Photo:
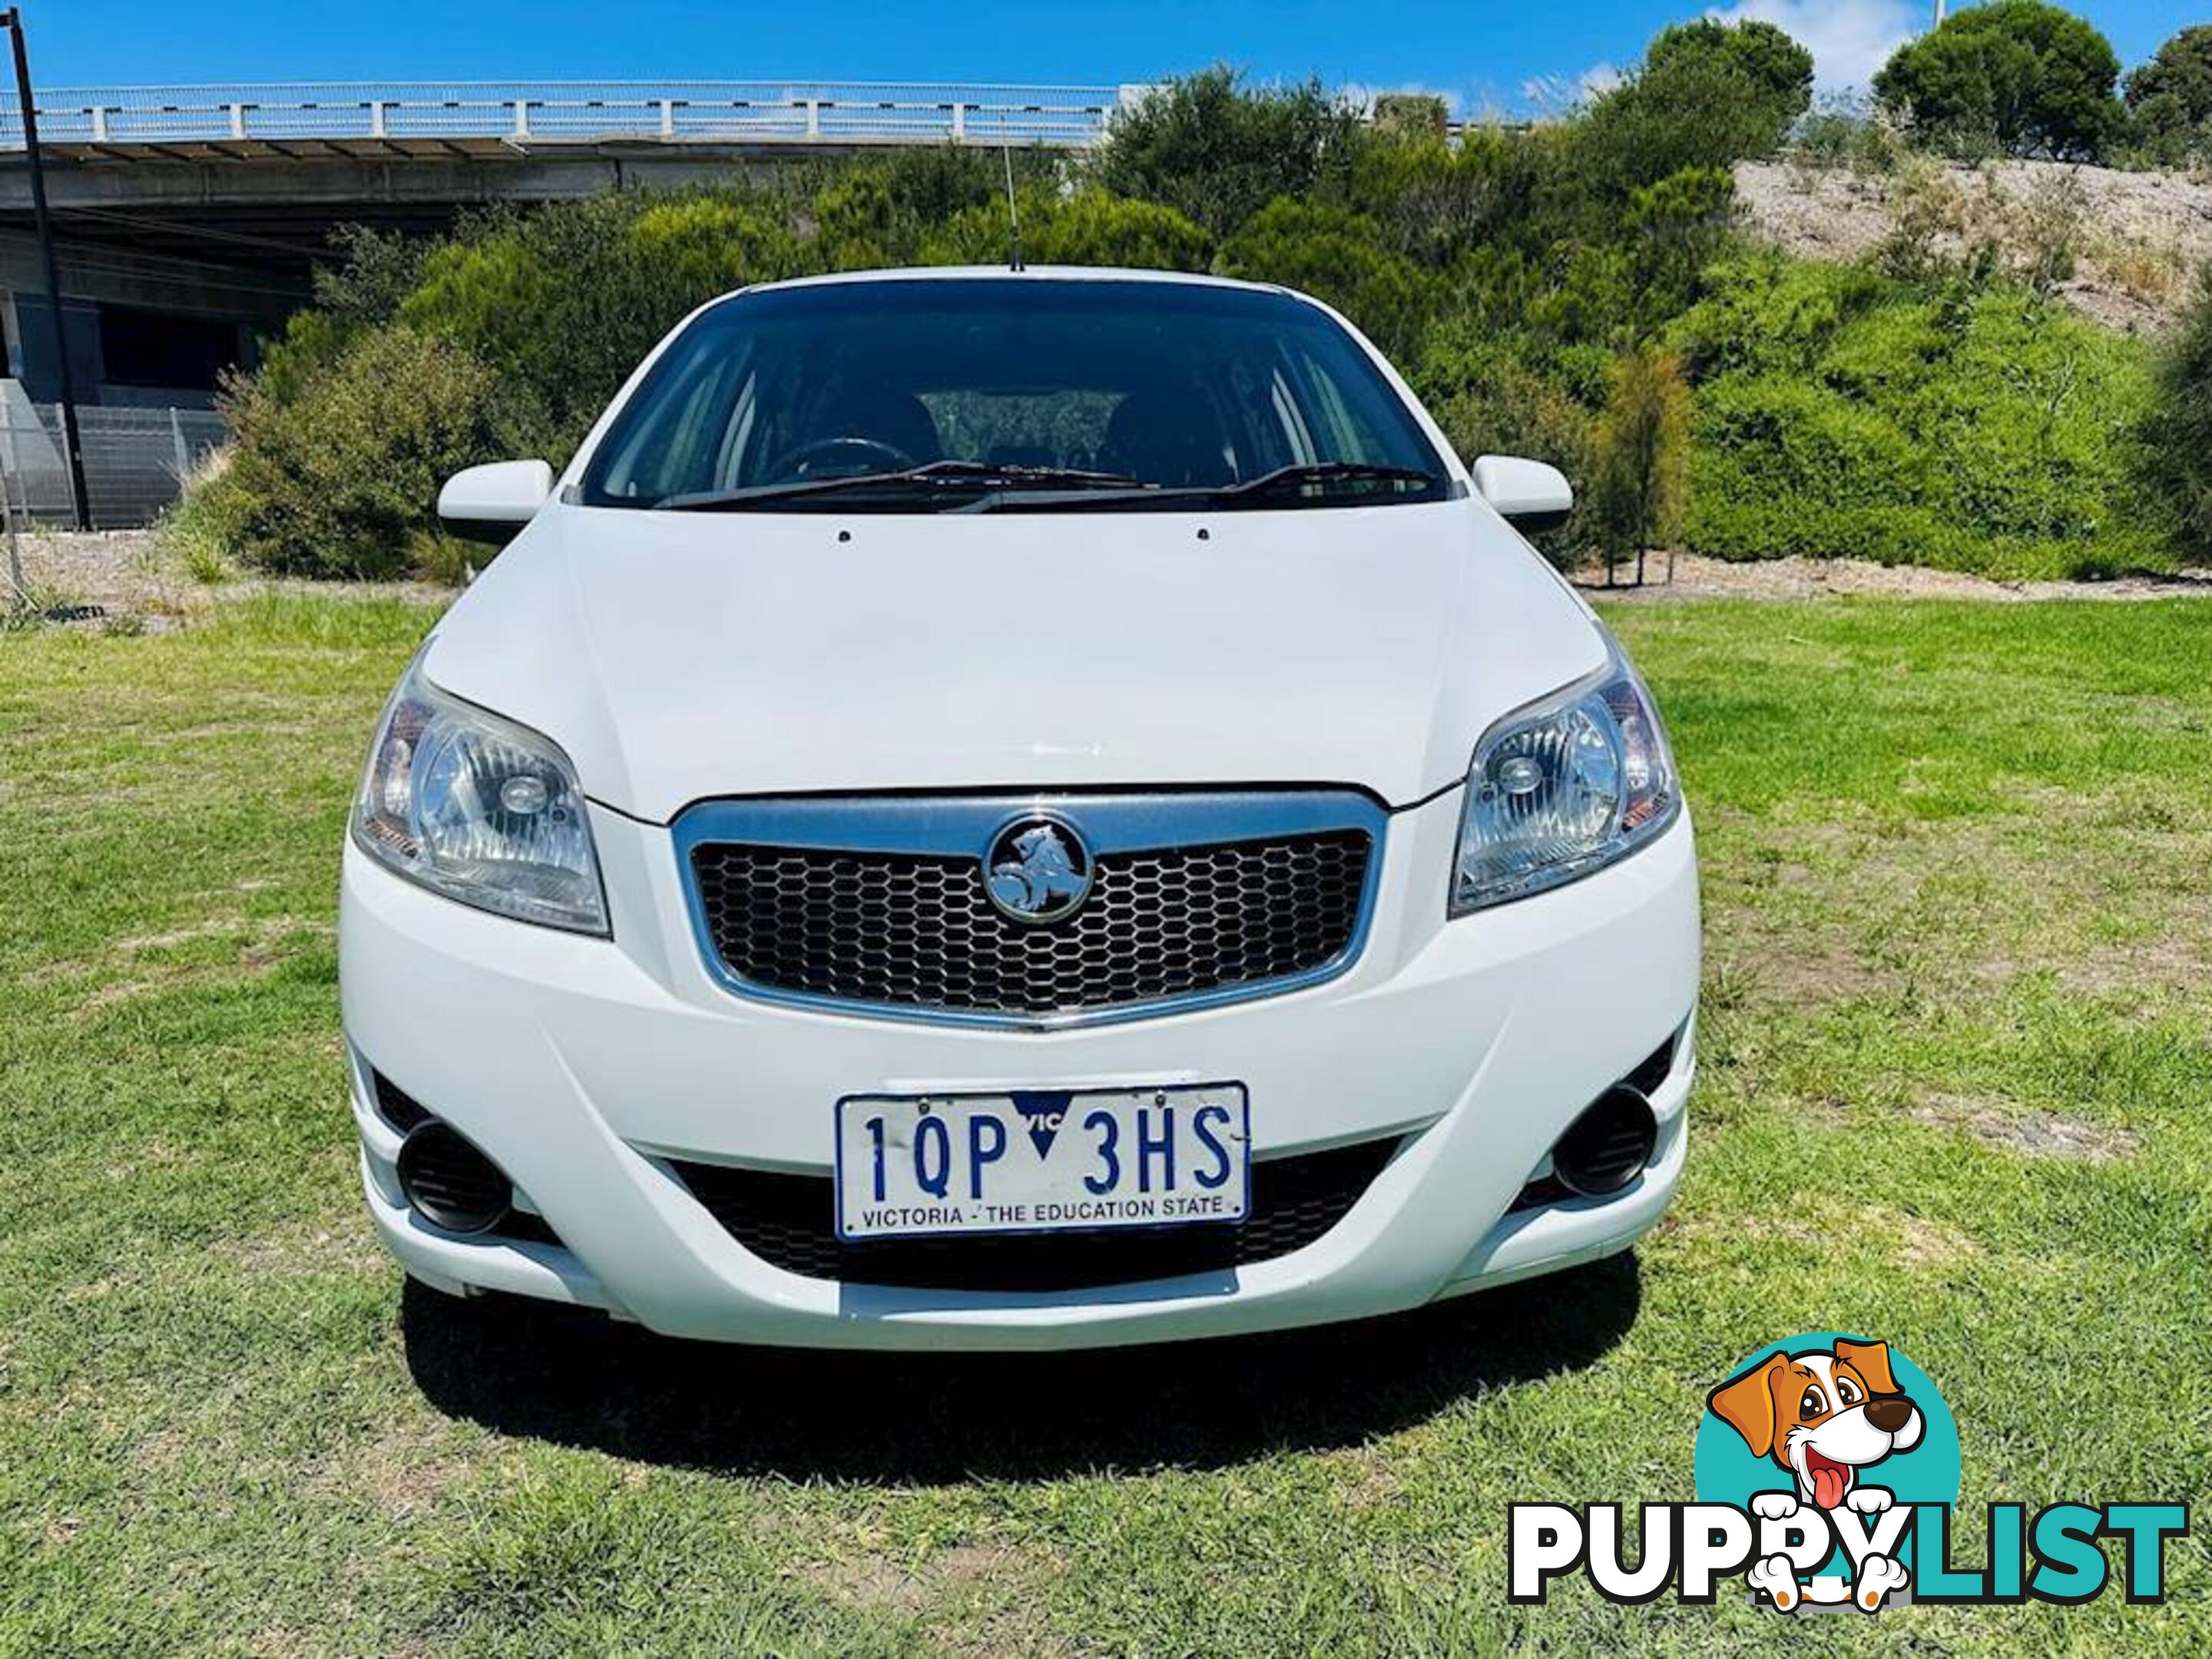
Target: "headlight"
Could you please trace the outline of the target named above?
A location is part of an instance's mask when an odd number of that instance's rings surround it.
[[[604,894],[582,793],[573,765],[555,744],[526,728],[451,697],[428,684],[416,665],[410,669],[384,712],[352,818],[352,835],[363,851],[392,870],[449,898],[518,920],[604,936],[609,932]]]
[[[1622,858],[1657,836],[1679,814],[1681,799],[1671,754],[1649,693],[1608,639],[1610,661],[1599,673],[1504,719],[1478,744],[1470,769],[1449,907],[1453,916],[1528,896],[1581,878]]]

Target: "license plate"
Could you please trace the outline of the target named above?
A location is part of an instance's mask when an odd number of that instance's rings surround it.
[[[1249,1128],[1248,1093],[1241,1084],[1214,1084],[1162,1088],[1017,1091],[923,1097],[854,1096],[837,1102],[837,1226],[842,1238],[1032,1232],[1237,1221],[1249,1213]]]

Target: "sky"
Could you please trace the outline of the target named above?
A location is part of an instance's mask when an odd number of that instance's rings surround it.
[[[28,0],[23,8],[36,82],[42,88],[315,80],[565,79],[950,80],[1097,85],[1143,82],[1223,60],[1268,81],[1317,76],[1332,87],[1443,93],[1460,113],[1517,112],[1570,100],[1632,65],[1658,27],[1706,11],[1692,0],[1586,0],[1567,5],[1478,0],[913,0],[896,6],[854,0]],[[1709,15],[1778,22],[1814,50],[1821,85],[1838,90],[1863,85],[1898,43],[1927,25],[1934,0],[1735,0]],[[2081,0],[2075,6],[2110,35],[2124,65],[2140,62],[2180,27],[2212,13],[2205,0]]]

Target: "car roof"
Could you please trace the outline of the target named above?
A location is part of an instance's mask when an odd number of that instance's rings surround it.
[[[1154,269],[1039,264],[897,267],[807,276],[756,284],[734,292],[754,294],[793,289],[892,281],[1057,281],[1121,282],[1196,286],[1305,298],[1280,284],[1260,283],[1203,274]]]

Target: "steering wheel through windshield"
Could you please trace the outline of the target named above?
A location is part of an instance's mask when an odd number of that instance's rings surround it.
[[[812,441],[787,452],[778,462],[775,476],[779,480],[841,476],[843,471],[907,471],[917,465],[915,457],[892,443],[858,434],[828,437]],[[840,457],[850,458],[854,465],[841,468],[834,463]],[[866,463],[872,459],[885,464],[880,468],[869,467]]]

